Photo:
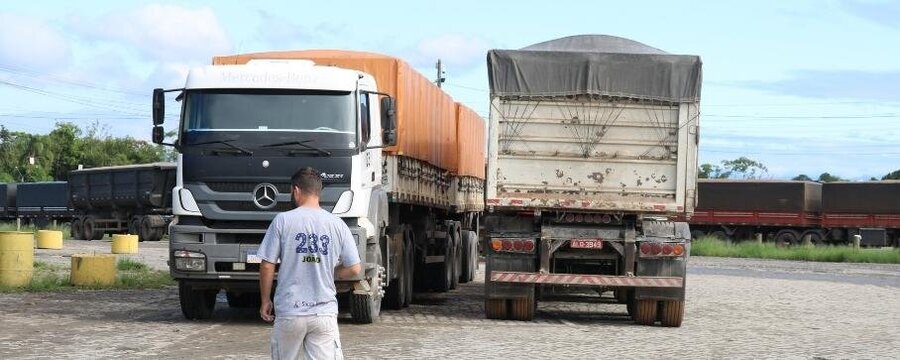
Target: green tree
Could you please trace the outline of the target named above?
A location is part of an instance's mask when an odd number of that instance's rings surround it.
[[[900,180],[900,169],[899,169],[885,175],[880,179],[882,180]]]
[[[70,171],[81,165],[90,167],[147,163],[173,159],[173,151],[164,147],[129,137],[111,137],[105,129],[95,124],[83,132],[78,126],[70,123],[59,123],[49,134],[39,135],[11,131],[0,125],[0,182],[66,180]]]
[[[792,180],[797,181],[814,181],[814,180],[805,174],[801,174],[793,178],[792,179]]]
[[[701,164],[699,170],[698,174],[698,178],[705,179],[713,179],[722,178],[721,175],[722,170],[720,166],[707,163]]]
[[[818,177],[817,181],[822,182],[833,182],[846,181],[846,180],[838,176],[832,175],[827,172],[824,172]]]
[[[722,179],[734,178],[741,179],[758,179],[763,177],[768,171],[766,166],[759,162],[746,157],[740,157],[733,160],[725,160],[721,161],[721,165],[705,164],[700,165],[697,178]]]

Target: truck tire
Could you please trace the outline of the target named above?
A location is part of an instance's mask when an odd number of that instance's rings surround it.
[[[189,320],[202,320],[211,318],[215,307],[217,290],[203,289],[195,289],[183,281],[179,281],[179,298],[182,312],[185,318]]]
[[[401,265],[399,269],[399,274],[396,278],[391,280],[387,289],[384,304],[387,308],[394,310],[402,309],[406,300],[407,282],[408,275],[407,258],[408,249],[404,238],[404,246],[402,249]]]
[[[460,278],[462,263],[462,242],[459,222],[452,221],[450,226],[451,236],[453,240],[453,247],[454,245],[452,260],[451,260],[453,269],[451,277],[451,283],[450,290],[458,288]]]
[[[775,236],[774,240],[777,246],[799,245],[801,240],[800,233],[795,230],[791,229],[782,229],[777,232]]]
[[[152,222],[148,216],[144,216],[140,218],[140,224],[138,233],[139,237],[139,241],[143,242],[146,241],[153,241],[156,232],[153,226]]]
[[[385,269],[381,265],[381,255],[380,250],[376,254],[376,260],[377,268],[369,281],[369,285],[372,290],[370,294],[359,294],[351,293],[351,314],[354,321],[361,324],[370,324],[376,322],[379,318],[382,299],[380,292],[382,275]]]
[[[524,298],[515,298],[509,300],[509,316],[511,320],[528,321],[533,321],[536,306],[534,294]]]
[[[635,300],[633,308],[633,317],[636,324],[643,325],[653,325],[657,318],[657,310],[658,306],[656,300]]]
[[[416,259],[415,258],[416,251],[414,233],[411,226],[407,226],[405,230],[405,249],[407,250],[405,254],[406,258],[405,259],[408,271],[407,272],[407,277],[404,307],[410,306],[412,302],[414,289]]]
[[[81,218],[74,218],[70,223],[70,238],[74,240],[82,240],[84,235],[83,228],[83,223]]]
[[[259,308],[261,305],[261,301],[260,294],[252,292],[242,293],[227,291],[226,296],[229,306],[233,308]]]
[[[133,235],[139,235],[140,229],[140,222],[141,218],[139,217],[134,217],[129,220],[128,225],[128,234]]]
[[[485,317],[488,319],[498,319],[502,320],[507,318],[507,299],[485,299]]]
[[[452,289],[454,272],[454,262],[455,246],[453,246],[453,242],[451,237],[448,237],[445,246],[445,258],[443,262],[431,266],[431,270],[433,271],[433,278],[435,279],[434,288],[437,292],[446,292]]]
[[[680,327],[682,323],[684,312],[684,300],[668,300],[662,302],[661,311],[661,325],[665,327]]]
[[[82,227],[83,235],[85,240],[102,240],[104,233],[96,229],[97,227],[95,219],[91,216],[89,216],[84,219]]]
[[[476,248],[477,250],[477,239],[472,231],[462,231],[461,244],[462,265],[459,280],[460,283],[467,283],[473,280],[476,269],[477,259]]]

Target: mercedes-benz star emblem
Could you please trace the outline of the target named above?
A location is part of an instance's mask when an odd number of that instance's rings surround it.
[[[277,203],[277,199],[278,191],[275,185],[268,183],[261,183],[255,187],[252,193],[253,197],[253,201],[256,206],[261,209],[264,210],[272,209]]]

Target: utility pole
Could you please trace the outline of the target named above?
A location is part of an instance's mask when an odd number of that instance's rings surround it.
[[[442,63],[440,59],[438,59],[436,65],[437,73],[437,77],[435,81],[436,85],[440,88],[442,87],[442,82],[443,84],[446,80],[444,76],[445,74],[444,72]]]

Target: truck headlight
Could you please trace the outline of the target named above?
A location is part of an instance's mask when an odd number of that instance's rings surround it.
[[[173,253],[174,263],[176,270],[185,271],[206,271],[206,256],[202,253],[183,250],[177,250]]]
[[[332,211],[333,214],[338,214],[345,213],[349,211],[352,205],[354,195],[352,190],[347,190],[342,193],[336,203]]]

